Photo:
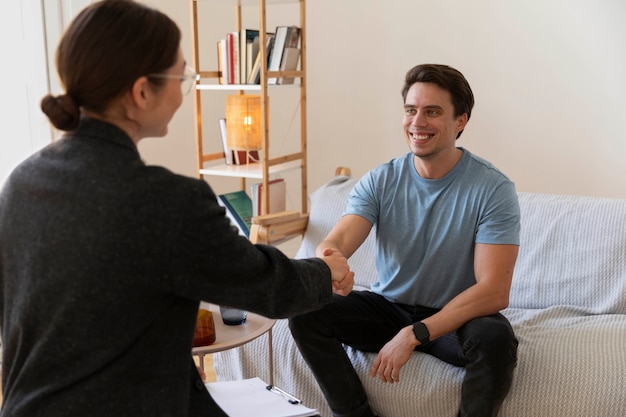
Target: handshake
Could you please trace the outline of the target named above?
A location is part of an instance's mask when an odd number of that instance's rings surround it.
[[[344,296],[348,294],[352,290],[354,283],[354,272],[351,272],[346,258],[339,250],[327,247],[321,250],[321,259],[327,264],[331,271],[333,293]]]

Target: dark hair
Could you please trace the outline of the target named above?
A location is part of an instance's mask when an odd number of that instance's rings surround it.
[[[139,77],[152,73],[160,73],[175,64],[181,40],[181,33],[176,23],[164,14],[150,7],[131,0],[103,0],[85,7],[73,20],[62,36],[56,52],[56,65],[61,83],[65,89],[65,94],[55,97],[48,95],[41,100],[41,109],[48,117],[54,126],[62,130],[72,130],[77,126],[80,115],[80,107],[96,112],[103,112],[113,100],[131,89],[133,84]],[[162,85],[166,80],[154,78],[149,80],[157,86]]]
[[[466,112],[468,120],[471,118],[471,112],[474,105],[474,96],[469,84],[461,72],[447,65],[435,64],[422,64],[414,67],[407,72],[402,92],[403,101],[406,101],[406,97],[411,86],[417,82],[428,83],[432,83],[449,92],[455,113],[454,116],[459,117]],[[461,136],[462,130],[457,134],[457,138]]]

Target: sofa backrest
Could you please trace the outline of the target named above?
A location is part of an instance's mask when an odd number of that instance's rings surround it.
[[[338,176],[309,195],[309,222],[301,245],[295,258],[306,258],[315,256],[315,250],[318,245],[325,237],[340,218],[345,208],[347,197],[357,180],[347,176]],[[362,246],[349,258],[350,269],[355,272],[355,287],[369,288],[377,279],[374,256],[375,255],[374,242],[375,229],[374,228]]]
[[[577,196],[530,193],[519,192],[521,214],[521,247],[514,273],[510,307],[537,309],[564,305],[576,307],[593,314],[626,313],[626,200]]]
[[[626,200],[519,192],[521,214],[521,245],[514,275],[509,307],[539,309],[563,305],[575,307],[593,314],[626,313]],[[316,247],[339,219],[344,210],[347,196],[357,180],[346,176],[339,176],[310,194],[310,213],[309,224],[296,258],[314,257]],[[355,273],[355,285],[367,288],[377,280],[374,245],[375,233],[374,229],[365,242],[349,260],[351,268]]]

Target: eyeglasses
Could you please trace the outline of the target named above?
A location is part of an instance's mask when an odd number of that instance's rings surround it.
[[[183,75],[167,74],[162,73],[152,74],[147,75],[148,78],[155,78],[176,79],[180,80],[181,84],[181,90],[184,95],[187,95],[191,90],[194,84],[200,80],[200,75],[195,72],[190,66],[186,66],[185,70]]]

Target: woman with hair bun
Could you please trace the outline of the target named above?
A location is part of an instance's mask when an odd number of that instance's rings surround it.
[[[56,63],[64,94],[44,97],[40,106],[53,125],[65,131],[64,137],[28,158],[13,171],[0,195],[0,313],[3,347],[2,376],[3,402],[0,416],[22,417],[123,416],[224,416],[209,395],[191,357],[192,339],[200,300],[231,306],[276,318],[288,317],[318,308],[330,302],[333,290],[350,288],[354,279],[343,256],[331,250],[320,259],[292,260],[273,247],[252,244],[232,227],[207,182],[174,174],[162,167],[146,165],[141,159],[136,144],[144,138],[164,136],[173,115],[198,77],[186,65],[180,46],[181,32],[171,19],[155,9],[130,0],[105,0],[89,5],[71,22],[58,45]]]

